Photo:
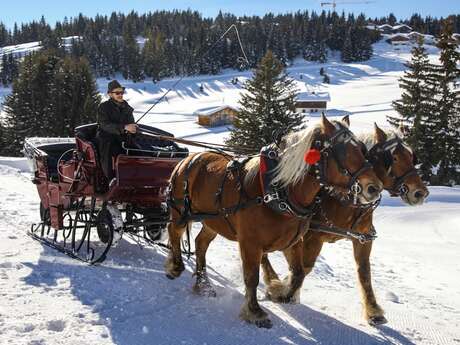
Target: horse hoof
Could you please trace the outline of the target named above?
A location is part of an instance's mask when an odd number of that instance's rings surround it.
[[[267,299],[275,303],[286,304],[292,304],[296,303],[296,301],[294,297],[278,296],[272,296],[271,294],[267,293],[266,296]]]
[[[173,280],[177,277],[169,273],[166,273],[166,277],[171,280]]]
[[[372,316],[374,317],[369,317],[368,321],[369,325],[374,326],[376,326],[384,324],[388,322],[386,318],[383,316]]]
[[[267,318],[267,319],[256,320],[254,323],[257,327],[262,328],[271,329],[273,325],[270,319]]]
[[[212,287],[208,286],[203,287],[197,286],[195,285],[193,288],[193,292],[197,295],[204,297],[208,297],[213,298],[217,297],[217,293],[216,292]]]

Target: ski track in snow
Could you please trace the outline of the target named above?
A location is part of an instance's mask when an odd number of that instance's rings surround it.
[[[192,294],[194,259],[186,260],[186,270],[180,278],[172,281],[165,278],[163,265],[167,252],[160,248],[142,248],[126,239],[110,251],[108,259],[100,266],[91,267],[71,259],[31,239],[26,233],[32,223],[39,220],[39,198],[29,175],[14,168],[21,168],[23,162],[3,157],[0,161],[0,325],[0,344],[28,345],[87,344],[145,345],[150,344],[248,344],[324,344],[328,345],[411,344],[460,344],[459,235],[457,231],[460,220],[460,188],[431,187],[428,203],[419,207],[406,207],[397,199],[384,196],[382,204],[375,213],[375,222],[379,237],[375,242],[371,259],[373,285],[379,303],[386,312],[388,324],[375,328],[368,326],[362,315],[351,243],[346,241],[325,245],[313,271],[305,280],[299,305],[278,305],[264,299],[264,287],[261,281],[259,292],[262,307],[268,310],[274,325],[271,330],[259,329],[240,320],[237,316],[245,294],[237,244],[218,237],[212,244],[207,257],[209,274],[218,294],[217,298],[201,298]],[[356,132],[371,130],[374,121],[386,127],[385,116],[394,113],[390,103],[400,95],[397,82],[404,69],[402,63],[410,57],[406,46],[396,51],[384,43],[374,44],[375,56],[368,62],[356,64],[343,64],[333,58],[325,65],[296,61],[288,72],[299,81],[308,81],[309,87],[299,84],[301,88],[326,88],[331,94],[330,115],[351,114],[352,129]],[[173,93],[142,121],[169,131],[180,137],[221,143],[228,134],[226,127],[206,128],[198,126],[192,113],[196,109],[221,103],[236,104],[240,87],[228,83],[236,75],[241,81],[251,76],[248,72],[224,71],[221,75],[184,78],[177,91]],[[175,80],[164,80],[155,85],[150,82],[136,84],[121,80],[128,90],[127,97],[139,117]],[[282,275],[286,274],[286,264],[280,252],[270,255],[275,268]],[[327,87],[320,84],[319,68],[324,66],[333,83]],[[100,90],[104,92],[107,80],[98,79]],[[204,87],[205,93],[196,92],[200,82]],[[436,50],[430,47],[431,59],[435,57]],[[314,116],[309,119],[314,123],[319,118]]]

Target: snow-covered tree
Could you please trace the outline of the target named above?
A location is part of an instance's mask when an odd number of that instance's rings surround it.
[[[130,79],[134,81],[140,81],[144,79],[142,57],[135,37],[134,24],[127,20],[123,27],[123,37],[122,58],[122,62],[121,66],[123,77],[126,79]]]
[[[276,134],[284,133],[289,130],[301,126],[303,118],[301,114],[296,113],[294,100],[296,96],[296,91],[293,80],[288,77],[281,62],[277,59],[271,51],[268,51],[259,64],[253,78],[246,83],[244,87],[245,91],[240,101],[241,110],[234,121],[234,126],[226,143],[236,148],[242,147],[249,148],[254,152],[258,152],[263,146],[274,142]]]
[[[14,54],[3,54],[2,59],[0,74],[0,83],[4,86],[6,86],[12,83],[13,81],[17,76],[19,72],[19,65],[17,59],[12,55]]]
[[[66,136],[73,135],[73,130],[75,126],[95,121],[98,107],[100,101],[94,77],[92,76],[88,62],[83,59],[74,59],[69,57],[62,59],[50,52],[42,52],[26,56],[21,64],[19,77],[14,81],[11,94],[7,96],[4,105],[4,109],[6,113],[6,119],[3,131],[9,139],[4,148],[11,155],[19,154],[25,137],[32,136]]]
[[[423,40],[420,40],[416,46],[412,50],[412,56],[410,61],[404,65],[408,68],[404,75],[399,81],[399,86],[402,90],[401,99],[394,101],[393,106],[398,113],[398,116],[387,116],[387,120],[397,129],[401,124],[408,130],[404,130],[405,138],[415,151],[422,164],[421,169],[422,175],[426,181],[431,179],[433,165],[438,160],[437,153],[435,149],[437,140],[436,135],[436,101],[435,99],[436,91],[432,83],[432,74],[438,67],[430,64],[427,53],[423,45]]]
[[[456,85],[460,77],[460,69],[457,67],[460,62],[460,54],[457,50],[459,45],[452,38],[452,24],[446,20],[443,27],[437,46],[440,50],[440,68],[437,73],[433,73],[435,87],[438,91],[436,107],[437,129],[436,133],[438,140],[436,146],[439,156],[438,171],[437,173],[438,183],[447,184],[460,183],[460,92]]]

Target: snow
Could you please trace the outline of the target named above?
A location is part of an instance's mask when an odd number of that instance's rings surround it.
[[[296,97],[296,101],[300,102],[305,101],[322,101],[329,102],[330,100],[330,96],[328,92],[299,92]]]
[[[5,54],[13,54],[17,58],[21,58],[33,52],[40,50],[42,47],[40,41],[33,41],[35,42],[21,43],[23,44],[12,45],[0,47],[0,58]],[[61,41],[65,48],[70,49],[73,40],[80,40],[83,38],[80,36],[68,36],[63,38],[62,36]]]
[[[0,157],[0,164],[0,340],[0,344],[72,344],[114,344],[131,345],[164,344],[399,344],[460,344],[460,321],[459,258],[460,188],[430,187],[428,202],[418,207],[404,206],[399,198],[390,198],[385,192],[381,206],[375,211],[375,224],[379,236],[374,245],[371,259],[373,284],[379,302],[385,311],[389,323],[377,328],[369,327],[362,317],[351,242],[343,241],[325,246],[312,273],[306,278],[301,293],[300,305],[278,305],[264,299],[262,281],[259,291],[262,307],[268,311],[274,324],[272,330],[260,329],[239,320],[238,315],[245,294],[237,244],[219,237],[211,244],[207,258],[209,276],[217,291],[217,298],[201,298],[192,294],[194,259],[186,260],[186,270],[180,278],[172,281],[165,278],[163,266],[167,252],[161,248],[142,248],[125,238],[109,254],[109,258],[100,266],[88,267],[32,240],[26,233],[31,224],[39,220],[39,199],[23,159]],[[374,45],[375,55],[369,62],[342,64],[336,56],[324,65],[296,60],[287,72],[297,80],[299,89],[305,93],[307,86],[330,92],[331,98],[328,114],[332,119],[351,114],[351,129],[357,133],[371,130],[374,122],[385,128],[390,127],[384,117],[395,114],[390,103],[400,96],[398,81],[405,68],[403,64],[410,56],[410,47],[395,48],[383,41]],[[226,71],[219,75],[188,77],[141,121],[185,138],[220,143],[228,136],[228,127],[206,128],[197,125],[194,111],[207,107],[237,103],[243,81],[251,77],[250,72]],[[168,79],[155,84],[149,81],[135,83],[118,78],[127,89],[126,97],[139,118],[176,80]],[[279,272],[286,273],[285,261],[279,252],[271,256],[275,267]],[[331,85],[322,84],[319,70],[322,66],[331,79]],[[105,93],[107,80],[98,79],[100,93]],[[435,47],[429,47],[430,59],[435,60],[438,52]],[[235,76],[240,81],[236,86],[230,82]],[[318,117],[311,117],[310,122],[318,121]],[[198,92],[201,84],[205,92]]]

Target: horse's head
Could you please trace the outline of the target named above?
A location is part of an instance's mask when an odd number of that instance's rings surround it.
[[[385,189],[389,191],[392,196],[399,195],[404,202],[410,205],[417,205],[422,204],[429,193],[425,185],[418,174],[415,168],[417,161],[415,154],[409,146],[395,133],[393,137],[388,138],[387,134],[375,124],[374,136],[373,141],[374,145],[370,149],[367,155],[368,159],[373,163],[374,170],[379,178],[383,183]]]
[[[295,186],[299,183],[307,183],[313,179],[317,188],[323,187],[325,191],[336,198],[346,202],[351,201],[355,204],[367,204],[375,201],[379,198],[382,187],[382,183],[375,174],[370,164],[366,160],[363,153],[361,144],[348,129],[348,121],[336,122],[331,123],[326,117],[322,116],[320,123],[303,131],[292,133],[284,137],[281,145],[282,151],[280,155],[280,161],[273,182],[286,186]],[[308,190],[312,189],[311,185]]]
[[[366,204],[371,203],[379,199],[383,185],[374,172],[371,165],[367,161],[364,154],[362,143],[356,139],[352,132],[348,129],[349,125],[349,119],[347,115],[341,122],[337,121],[331,122],[323,115],[321,119],[319,128],[320,132],[312,143],[312,147],[321,153],[321,157],[316,164],[316,169],[317,177],[324,186],[327,191],[332,195],[347,199],[353,198],[354,203]]]

